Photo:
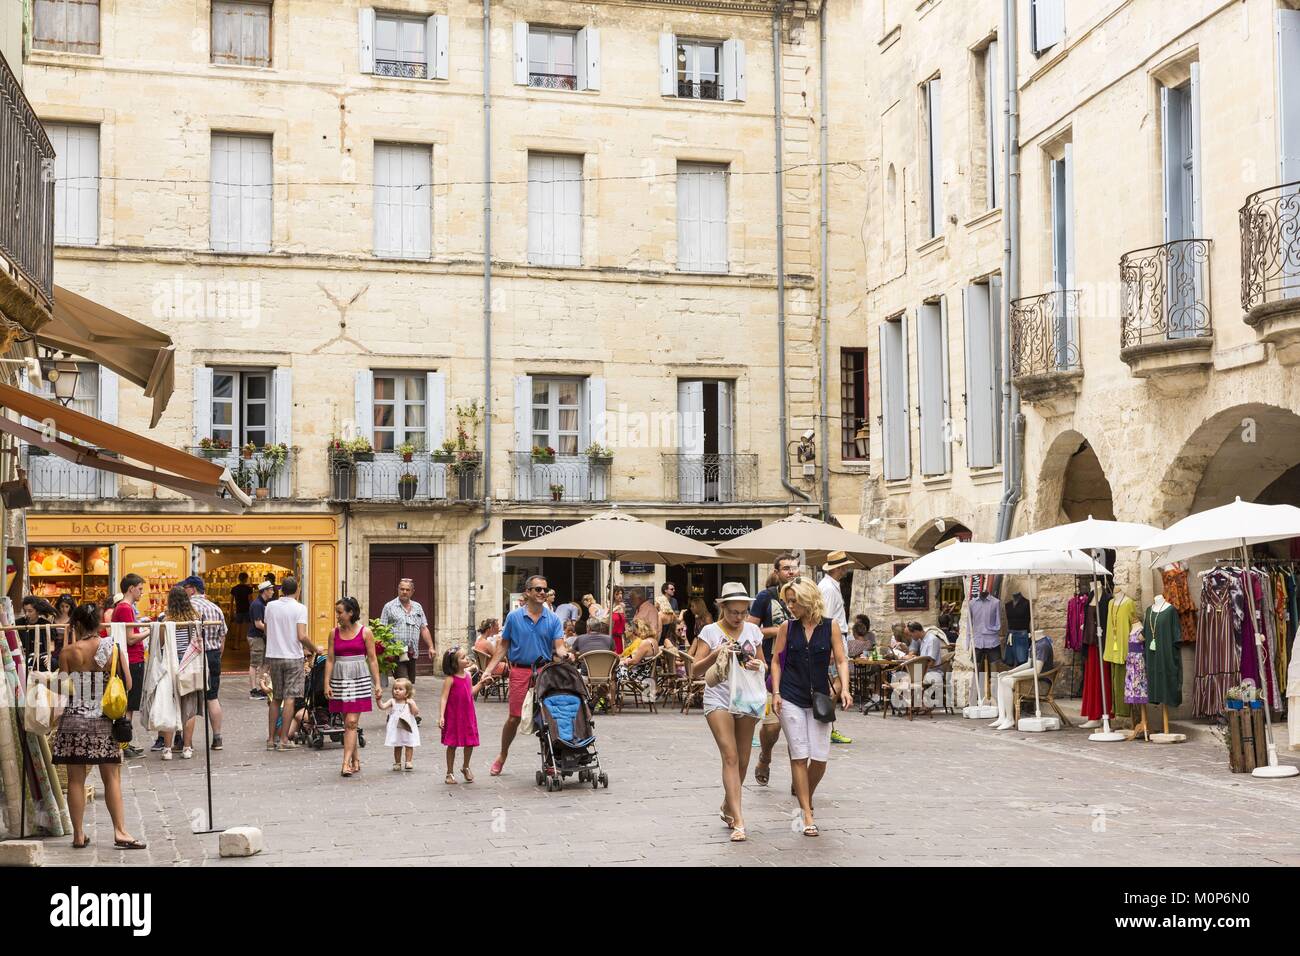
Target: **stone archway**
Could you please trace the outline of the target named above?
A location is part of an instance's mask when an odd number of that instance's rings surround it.
[[[908,547],[919,555],[931,552],[940,544],[952,539],[970,540],[971,530],[958,519],[951,517],[939,517],[928,521],[914,531],[908,543]]]
[[[1113,494],[1106,468],[1093,443],[1078,431],[1068,429],[1055,437],[1044,456],[1037,483],[1031,522],[1032,531],[1068,522],[1086,519],[1090,515],[1098,519],[1114,520],[1115,516]]]

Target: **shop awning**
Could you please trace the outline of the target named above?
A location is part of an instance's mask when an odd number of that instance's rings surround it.
[[[234,482],[228,470],[210,462],[5,384],[0,384],[0,405],[30,420],[50,423],[52,427],[37,430],[9,417],[0,416],[0,429],[69,461],[164,486],[227,511],[242,512],[252,501]],[[96,446],[87,447],[50,434],[56,431]],[[123,458],[140,464],[130,464]]]
[[[142,388],[145,395],[153,400],[150,427],[156,426],[166,408],[174,388],[174,346],[169,336],[82,296],[55,285],[53,318],[36,332],[36,343],[96,361]]]

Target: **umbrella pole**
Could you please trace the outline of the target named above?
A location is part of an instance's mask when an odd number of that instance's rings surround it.
[[[1300,772],[1295,766],[1279,766],[1276,744],[1272,724],[1271,706],[1269,700],[1272,683],[1271,676],[1266,669],[1261,650],[1263,639],[1263,633],[1257,616],[1253,593],[1254,582],[1248,547],[1243,538],[1241,545],[1243,564],[1246,573],[1245,588],[1247,607],[1254,633],[1256,663],[1262,684],[1268,766],[1254,769],[1253,775],[1263,777],[1273,777],[1294,776]]]
[[[1102,714],[1102,730],[1089,736],[1089,741],[1104,742],[1117,742],[1124,739],[1124,735],[1118,732],[1112,731],[1109,721],[1109,704],[1107,698],[1108,685],[1104,657],[1105,642],[1101,626],[1101,608],[1099,600],[1095,615],[1097,659],[1101,692]],[[1095,569],[1091,572],[1093,593],[1095,593],[1098,579]],[[1095,549],[1090,552],[1095,564],[1099,559],[1099,551]]]
[[[1036,718],[1041,718],[1041,707],[1038,674],[1038,663],[1036,655],[1036,643],[1034,626],[1035,622],[1034,608],[1038,591],[1038,579],[1033,578],[1033,588],[1034,596],[1030,603],[1030,619],[1031,663],[1033,667],[1033,675],[1032,679],[1035,695]]]

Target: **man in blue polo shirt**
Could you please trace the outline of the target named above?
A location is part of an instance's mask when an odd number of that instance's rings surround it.
[[[548,588],[546,578],[541,575],[532,575],[525,581],[524,592],[526,603],[508,614],[492,657],[484,671],[490,675],[503,655],[510,663],[509,676],[508,717],[503,727],[500,754],[490,768],[490,775],[496,776],[500,774],[521,720],[524,699],[531,684],[533,667],[566,655],[562,625],[558,617],[544,604]]]

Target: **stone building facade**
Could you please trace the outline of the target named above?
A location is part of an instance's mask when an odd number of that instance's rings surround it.
[[[485,43],[482,4],[471,0],[224,2],[138,5],[99,0],[96,30],[54,39],[39,27],[26,49],[27,91],[61,151],[58,281],[168,332],[177,344],[176,396],[152,437],[221,459],[267,493],[242,520],[216,524],[206,510],[145,484],[87,480],[73,469],[34,462],[33,544],[114,547],[115,574],[146,565],[159,587],[184,570],[265,561],[305,576],[315,627],[328,627],[337,593],[355,593],[374,615],[401,575],[415,577],[441,646],[462,639],[473,617],[499,616],[531,567],[498,556],[502,547],[611,504],[711,540],[821,503],[820,474],[796,464],[793,446],[801,432],[829,427],[838,448],[839,410],[819,421],[817,96],[819,71],[815,6],[761,2],[494,2]],[[83,406],[130,428],[146,428],[147,403],[104,373]],[[546,562],[563,600],[608,583],[595,562]],[[761,568],[700,568],[667,574],[709,598],[724,574],[757,583]],[[830,510],[857,515],[858,476],[833,474]],[[616,582],[658,588],[665,569],[614,568]],[[361,436],[376,453],[339,461],[326,446]],[[784,357],[789,445],[780,447],[778,383]],[[485,292],[485,178],[491,185],[490,293]],[[784,229],[784,301],[778,300],[777,182]],[[491,142],[485,145],[484,48],[490,63]],[[484,314],[491,317],[491,389],[485,392]],[[776,177],[776,88],[781,91],[781,177]],[[266,465],[263,444],[287,446],[284,466]],[[785,316],[786,352],[777,349],[780,312]],[[403,438],[417,447],[410,463],[398,453]],[[450,440],[451,462],[429,455]],[[790,490],[782,484],[782,455],[790,460]]]

